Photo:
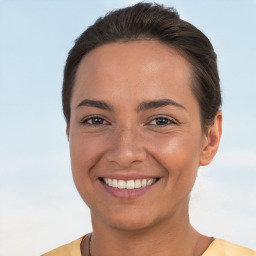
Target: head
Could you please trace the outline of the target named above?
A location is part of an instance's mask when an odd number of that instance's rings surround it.
[[[215,53],[209,41],[200,31],[190,24],[180,19],[175,11],[158,5],[144,4],[137,5],[110,13],[104,18],[99,20],[79,37],[69,55],[65,68],[63,90],[63,106],[70,146],[72,170],[75,183],[81,196],[91,209],[94,227],[100,223],[105,226],[128,230],[143,229],[154,226],[164,220],[176,219],[176,223],[185,223],[184,219],[188,211],[189,194],[193,186],[199,166],[209,164],[217,150],[221,133],[221,116],[219,109],[221,101]]]
[[[214,118],[221,105],[221,96],[218,71],[217,66],[217,58],[213,48],[208,38],[198,29],[191,24],[181,19],[176,11],[171,8],[166,8],[160,5],[147,3],[140,3],[133,6],[108,13],[104,18],[100,18],[81,35],[76,41],[75,45],[69,53],[65,67],[62,96],[63,108],[64,115],[68,126],[70,121],[70,103],[75,82],[77,70],[81,61],[85,55],[97,47],[113,42],[123,42],[145,40],[156,40],[174,49],[187,59],[191,65],[193,73],[193,80],[191,84],[191,88],[199,104],[202,128],[205,132],[207,127],[213,124]]]

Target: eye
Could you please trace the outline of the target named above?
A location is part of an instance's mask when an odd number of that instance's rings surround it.
[[[150,125],[162,126],[173,125],[171,124],[176,124],[175,121],[172,120],[172,119],[165,117],[158,117],[154,119],[149,122]]]
[[[106,120],[101,117],[97,116],[93,116],[89,117],[85,119],[84,118],[81,122],[83,125],[94,126],[108,125],[109,124]]]

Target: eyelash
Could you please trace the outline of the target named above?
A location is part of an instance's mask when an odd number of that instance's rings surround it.
[[[82,126],[83,125],[89,126],[96,127],[107,125],[109,125],[109,122],[108,122],[103,118],[100,116],[91,116],[84,119],[81,122]],[[146,123],[149,125],[163,127],[170,125],[177,125],[177,122],[170,118],[163,116],[153,118],[150,122]],[[98,120],[99,121],[101,121],[101,123],[92,123]],[[157,124],[157,122],[166,122],[163,124]],[[155,122],[155,124],[152,124],[152,122]]]
[[[164,127],[170,125],[174,125],[176,124],[177,126],[177,122],[176,122],[172,119],[164,116],[161,116],[157,117],[153,119],[149,122],[149,125],[154,125],[162,127]],[[159,124],[157,125],[157,123],[159,120],[160,122],[162,121],[166,122],[163,124]],[[155,124],[151,124],[154,120],[155,122]]]
[[[91,117],[87,117],[87,118],[82,120],[81,123],[83,125],[91,126],[96,127],[104,125],[108,125],[109,123],[103,118],[99,116],[89,116]],[[96,124],[92,122],[97,120],[97,119],[103,122],[104,123]],[[92,123],[89,123],[90,122]]]

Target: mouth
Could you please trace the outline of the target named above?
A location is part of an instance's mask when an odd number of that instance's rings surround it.
[[[160,178],[154,178],[134,179],[126,180],[118,179],[104,178],[100,178],[101,183],[102,182],[109,187],[116,188],[122,190],[134,190],[142,188],[148,187],[156,183]]]

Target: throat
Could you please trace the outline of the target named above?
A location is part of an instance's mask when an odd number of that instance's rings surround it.
[[[158,256],[168,256],[172,255],[171,252],[176,251],[175,256],[201,256],[207,249],[214,239],[200,234],[191,227],[190,231],[184,237],[180,237],[179,234],[175,235],[170,232],[168,233],[164,232],[151,234],[153,233],[149,232],[145,233],[141,231],[136,233],[132,232],[126,232],[118,231],[105,233],[104,231],[99,233],[97,231],[86,236],[81,244],[81,248],[82,256],[97,256],[101,255],[108,256],[128,256],[132,255],[137,256],[137,255]]]

